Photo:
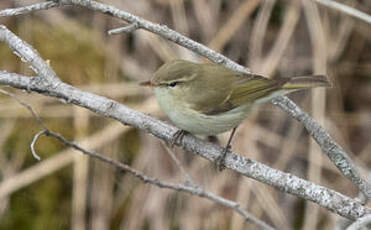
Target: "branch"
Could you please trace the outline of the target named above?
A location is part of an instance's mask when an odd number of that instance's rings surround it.
[[[172,134],[177,130],[173,127],[137,112],[106,98],[97,96],[86,92],[81,91],[69,85],[63,83],[57,84],[53,87],[40,80],[39,78],[30,78],[12,73],[0,72],[0,83],[22,89],[26,89],[66,100],[66,101],[89,109],[102,115],[113,118],[120,121],[124,124],[129,124],[137,128],[143,129],[152,134],[167,141],[171,140]],[[326,208],[350,219],[355,219],[370,211],[369,209],[363,206],[358,202],[329,189],[316,185],[304,180],[288,174],[270,168],[266,166],[235,154],[231,152],[226,159],[226,166],[244,175],[273,186],[279,189],[306,199],[311,200]],[[207,57],[213,61],[219,63],[236,70],[247,72],[243,67],[202,45],[193,41],[170,29],[165,26],[155,24],[113,7],[92,1],[74,0],[61,0],[59,5],[76,5],[99,11],[124,20],[130,23],[137,22],[139,28],[144,29],[157,34],[169,40],[188,48],[201,55]],[[214,161],[221,152],[222,148],[200,140],[188,134],[181,143],[176,143],[186,150],[193,152],[203,157]],[[298,110],[303,115],[309,116],[304,113],[288,98],[283,97],[280,99],[288,103],[281,103],[279,98],[276,104],[286,110],[292,117]],[[317,135],[317,123],[313,121],[314,126],[308,124],[306,127],[313,137]],[[358,173],[351,175],[358,176]],[[0,36],[0,40],[5,38]],[[357,179],[362,182],[362,178]],[[329,138],[331,137],[325,132]],[[287,104],[291,106],[284,106]],[[346,163],[349,161],[342,161]]]
[[[2,93],[13,98],[27,109],[42,127],[43,129],[35,135],[31,144],[31,150],[34,157],[38,160],[40,160],[40,158],[34,149],[34,146],[38,138],[43,134],[54,137],[66,145],[94,158],[114,166],[121,170],[129,173],[142,181],[156,186],[160,188],[165,188],[198,196],[212,201],[234,210],[242,216],[246,221],[250,221],[258,225],[261,229],[270,230],[274,230],[274,228],[250,214],[245,210],[241,208],[239,203],[226,199],[204,190],[193,182],[183,168],[178,160],[172,152],[168,150],[171,157],[182,171],[187,177],[185,184],[176,184],[164,182],[154,177],[150,177],[139,171],[134,169],[127,165],[93,151],[90,151],[68,140],[58,133],[53,132],[48,129],[41,119],[36,113],[31,106],[17,98],[14,94],[8,92],[0,89],[0,93]]]
[[[114,7],[93,1],[81,0],[59,0],[59,3],[66,5],[70,4],[85,7],[89,9],[101,12],[121,19],[131,23],[135,23],[138,27],[159,35],[162,37],[174,42],[199,54],[213,61],[224,65],[235,70],[243,72],[249,72],[248,70],[218,53],[201,44],[198,43],[165,26],[156,24],[118,9]],[[328,149],[328,146],[321,146],[321,144],[325,144],[329,141],[337,146],[339,146],[323,128],[307,114],[302,111],[296,104],[286,97],[280,97],[281,99],[273,100],[274,104],[278,106],[285,111],[298,120],[295,116],[295,111],[300,111],[300,116],[308,117],[311,122],[304,124],[305,127],[313,138],[315,139],[322,149]],[[371,185],[368,184],[366,180],[361,177],[351,160],[344,151],[336,151],[335,158],[334,155],[329,155],[328,152],[333,152],[328,150],[327,155],[347,178],[351,181],[371,200]],[[322,136],[326,137],[326,141],[317,139]],[[336,157],[341,158],[339,162]],[[321,127],[320,133],[318,127]],[[285,106],[289,104],[291,106]]]
[[[365,226],[368,230],[367,226],[370,224],[371,224],[371,215],[367,215],[363,217],[358,219],[352,224],[347,228],[345,229],[348,230],[359,230],[364,228]]]
[[[85,154],[104,162],[114,166],[121,170],[129,173],[142,181],[156,186],[160,188],[164,188],[199,196],[215,202],[232,209],[238,213],[247,221],[251,221],[263,229],[271,230],[275,229],[264,222],[258,219],[240,207],[240,204],[216,195],[210,192],[205,191],[200,187],[193,184],[189,185],[185,184],[177,184],[160,181],[158,178],[150,177],[137,170],[134,169],[127,165],[105,156],[96,152],[91,151],[87,150],[72,142],[64,138],[64,137],[57,133],[52,132],[48,130],[44,130],[45,134],[56,138],[60,141],[68,146],[73,148]]]
[[[179,33],[168,28],[167,26],[155,24],[151,22],[111,6],[93,1],[81,0],[59,0],[58,5],[51,5],[49,7],[63,5],[74,5],[101,12],[126,21],[134,25],[136,29],[144,29],[176,43],[216,62],[238,71],[249,73],[249,70],[218,53],[201,44],[198,43],[184,36]],[[371,198],[371,186],[362,178],[352,162],[345,152],[320,125],[307,114],[300,109],[296,104],[286,97],[280,97],[272,101],[272,102],[303,124],[310,134],[316,141],[329,158],[351,182],[357,186],[370,200]],[[34,5],[33,9],[40,9],[42,8],[34,6],[39,4]],[[56,76],[54,72],[51,72],[52,76]],[[0,15],[4,15],[1,10]],[[301,117],[305,117],[305,119],[300,119]],[[325,137],[325,139],[320,138]]]
[[[130,125],[136,128],[144,130],[170,143],[173,135],[178,129],[163,122],[129,108],[110,99],[80,90],[62,82],[56,87],[50,87],[50,85],[38,84],[34,77],[29,77],[2,71],[0,74],[0,84],[11,86],[20,89],[27,89],[31,91],[58,98],[68,102],[88,109],[94,112],[119,121],[124,124]],[[243,175],[275,187],[280,190],[311,201],[336,213],[347,218],[354,220],[370,212],[371,210],[363,205],[359,202],[330,189],[315,184],[290,174],[282,172],[255,161],[241,156],[235,153],[229,153],[226,157],[225,166]],[[223,148],[190,135],[185,135],[181,142],[174,143],[185,150],[193,153],[211,161],[215,161],[223,152]]]
[[[53,83],[56,87],[60,81],[53,69],[42,59],[37,51],[31,46],[25,42],[20,39],[3,25],[0,25],[0,41],[2,41],[8,45],[12,49],[14,54],[18,56],[22,61],[30,64],[30,68],[40,77],[45,80],[44,83]]]
[[[114,29],[109,30],[108,33],[110,35],[114,35],[122,33],[131,33],[138,29],[138,24],[135,22],[126,26]]]
[[[36,152],[34,148],[35,145],[38,139],[41,135],[45,134],[45,130],[42,130],[38,132],[34,137],[32,141],[30,146],[33,157],[39,161],[41,160],[41,158]]]
[[[31,5],[17,8],[11,9],[7,9],[0,11],[0,17],[15,16],[30,13],[36,11],[42,10],[46,10],[59,5],[58,3],[52,1],[48,1],[46,2],[38,3]]]
[[[326,6],[340,11],[351,16],[362,20],[366,22],[371,24],[371,16],[367,14],[357,10],[349,6],[339,3],[335,1],[329,0],[315,0],[316,2]]]
[[[106,14],[125,21],[131,24],[136,24],[138,29],[143,29],[158,35],[168,40],[178,44],[195,52],[196,53],[209,59],[216,63],[222,64],[229,68],[242,72],[247,73],[251,73],[248,69],[232,61],[226,57],[214,51],[209,48],[186,37],[175,31],[170,29],[165,25],[155,24],[142,18],[121,10],[112,6],[101,3],[95,1],[79,0],[55,0],[55,4],[50,5],[49,7],[74,5],[86,8]],[[41,8],[39,7],[40,3],[38,3],[28,7],[33,8],[40,10]],[[4,11],[0,11],[0,16],[13,16],[7,11],[9,13],[4,13]],[[13,9],[18,11],[23,12],[21,10]],[[43,9],[48,9],[44,7]]]
[[[365,194],[368,199],[371,197],[371,188],[368,182],[362,179],[357,169],[354,165],[352,161],[348,156],[341,146],[336,143],[323,127],[307,114],[304,112],[290,100],[286,97],[277,97],[271,101],[272,103],[278,106],[292,116],[295,119],[304,125],[310,134],[318,144],[322,150],[328,157],[345,176],[354,184],[359,188],[361,192]]]

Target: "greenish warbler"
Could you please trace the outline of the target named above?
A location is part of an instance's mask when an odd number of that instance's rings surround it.
[[[274,97],[298,90],[317,87],[328,87],[330,84],[327,77],[322,75],[304,76],[288,78],[281,78],[271,79],[255,74],[246,74],[234,71],[221,65],[208,63],[206,64],[195,63],[183,60],[174,60],[166,63],[157,70],[151,80],[140,84],[154,87],[154,91],[159,104],[161,108],[176,125],[178,127],[193,134],[208,135],[215,135],[235,128],[246,118],[252,105],[268,101]],[[180,136],[184,135],[184,131],[176,134],[174,142]],[[228,150],[234,132],[233,131],[225,151]]]

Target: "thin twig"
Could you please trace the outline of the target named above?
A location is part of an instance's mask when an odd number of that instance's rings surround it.
[[[250,72],[243,67],[235,63],[224,56],[219,54],[203,45],[196,42],[184,36],[177,32],[170,29],[166,26],[155,24],[126,12],[120,10],[114,7],[93,1],[79,0],[60,0],[59,5],[75,5],[88,8],[97,11],[122,19],[131,23],[137,22],[140,27],[165,38],[189,49],[217,63],[223,64],[228,67],[243,72]],[[310,117],[305,113],[287,97],[280,97],[273,100],[273,103],[288,113],[300,122],[302,122],[311,135],[339,169],[342,173],[356,185],[371,199],[371,187],[360,175],[358,171],[354,166],[350,159],[345,152],[318,123],[311,119],[311,122],[307,123],[308,119],[299,119],[294,117],[295,110],[299,110],[306,117]],[[341,4],[326,0],[316,0],[317,2],[331,6],[358,17],[361,15],[368,22],[369,16],[364,17],[363,13],[356,11],[352,8],[341,5]],[[338,147],[334,148],[342,151],[335,151],[327,146],[322,146],[321,143],[325,144],[330,142]],[[319,140],[315,137],[326,136],[326,141]],[[317,132],[316,127],[321,127],[321,132]],[[339,153],[330,156],[329,152],[335,152]],[[335,158],[339,155],[340,159]],[[1,14],[4,11],[0,11]],[[290,106],[285,105],[290,104]]]
[[[111,35],[116,35],[122,33],[131,33],[138,29],[139,29],[139,25],[135,22],[133,23],[123,27],[112,29],[108,31],[108,34]]]
[[[204,45],[196,42],[181,34],[169,28],[165,25],[161,25],[153,23],[142,18],[121,10],[117,8],[110,5],[105,4],[91,0],[59,0],[60,5],[74,5],[90,9],[96,11],[101,12],[126,21],[130,23],[137,23],[140,28],[161,36],[166,39],[191,50],[198,54],[207,58],[216,63],[222,64],[229,68],[242,72],[247,73],[251,73],[247,68],[236,63],[232,61],[223,55],[218,53]]]
[[[165,25],[161,25],[153,23],[142,18],[129,13],[118,9],[112,6],[94,1],[78,0],[55,0],[56,3],[49,7],[74,5],[87,8],[92,10],[101,12],[126,21],[132,24],[136,23],[138,27],[159,35],[166,39],[178,44],[191,50],[198,54],[207,58],[216,63],[218,63],[235,70],[246,73],[250,73],[249,69],[234,62],[229,59],[223,55],[218,53],[202,44],[198,43],[179,33],[175,31],[170,29]],[[27,6],[31,9],[36,9],[40,10],[49,8],[40,8],[40,3],[38,3],[33,5]],[[0,15],[7,16],[12,16],[8,11],[4,12],[4,11],[0,11]],[[22,10],[18,10],[20,15],[23,11]],[[11,9],[16,10],[21,8]],[[25,7],[21,7],[22,9]]]
[[[290,114],[293,118],[302,123],[309,133],[314,139],[318,144],[322,150],[335,165],[342,173],[347,178],[363,192],[367,197],[371,198],[371,188],[369,184],[360,175],[357,169],[354,165],[352,161],[342,147],[336,143],[323,127],[319,125],[316,121],[303,111],[290,100],[286,97],[277,97],[271,101],[272,103],[278,106],[285,111]]]
[[[41,119],[30,105],[21,100],[14,94],[4,90],[0,89],[0,93],[1,93],[10,97],[17,101],[18,103],[22,105],[28,110],[29,110],[31,114],[36,120],[43,129],[47,129],[45,125],[42,121]]]
[[[368,229],[370,228],[366,228],[368,227],[366,226],[371,224],[371,215],[367,215],[363,217],[358,219],[352,224],[348,227],[347,226],[346,230],[360,230],[364,228],[364,226],[367,230]]]
[[[315,184],[295,176],[269,167],[265,165],[234,153],[230,152],[226,157],[225,166],[238,173],[275,187],[283,191],[314,202],[344,217],[354,220],[371,211],[371,209],[364,206],[359,202],[330,189]],[[173,135],[178,129],[163,122],[129,108],[125,106],[107,98],[82,91],[70,85],[62,83],[56,88],[52,88],[48,85],[43,85],[31,84],[33,78],[13,73],[8,73],[4,71],[0,73],[0,84],[7,85],[21,89],[26,89],[46,95],[56,97],[77,105],[84,107],[94,112],[114,119],[137,128],[145,130],[157,137],[169,142],[172,140]],[[176,145],[181,145],[184,150],[194,153],[211,161],[215,161],[223,152],[223,148],[190,135],[185,135],[181,143],[177,142]]]
[[[46,134],[46,129],[42,129],[44,130],[39,131],[34,137],[30,145],[31,150],[33,157],[39,161],[41,160],[40,156],[36,153],[34,146],[35,146],[36,142],[38,139],[42,134]]]
[[[53,84],[53,88],[60,83],[60,81],[53,69],[48,65],[48,63],[41,58],[39,53],[30,45],[16,36],[16,35],[9,30],[3,25],[0,25],[0,40],[7,44],[13,51],[13,53],[19,57],[22,61],[30,64],[30,68],[39,76],[42,77],[37,81],[44,81],[43,84]]]
[[[204,56],[217,63],[223,64],[228,67],[242,72],[246,72],[246,69],[230,60],[224,56],[219,54],[205,46],[194,41],[164,26],[153,23],[141,18],[120,10],[114,7],[93,1],[79,0],[60,0],[59,5],[75,5],[88,8],[97,11],[122,19],[131,23],[137,23],[140,28],[150,31],[191,50],[203,56]],[[299,108],[296,104],[286,97],[280,97],[273,100],[273,104],[277,105],[304,125],[311,135],[317,142],[324,151],[328,154],[328,147],[324,146],[321,146],[321,143],[326,144],[322,141],[315,138],[324,135],[327,137],[327,141],[334,143],[341,148],[322,127]],[[369,197],[371,197],[370,185],[362,178],[357,170],[353,165],[349,157],[346,156],[339,160],[333,157],[330,158],[343,174],[362,190]],[[299,111],[303,116],[311,118],[310,119],[310,123],[308,119],[297,119],[295,116],[295,111]],[[321,133],[317,132],[317,127],[321,127]],[[341,149],[342,155],[346,155],[345,151]],[[290,104],[290,107],[285,105]],[[0,36],[0,40],[3,40]]]
[[[226,207],[233,209],[241,215],[247,221],[251,221],[253,222],[263,229],[275,229],[264,222],[256,218],[241,208],[239,204],[235,202],[205,191],[199,187],[194,187],[193,185],[179,184],[175,184],[161,181],[156,178],[150,177],[137,170],[136,170],[125,164],[100,154],[96,152],[87,150],[72,142],[63,137],[62,135],[46,130],[46,135],[54,137],[68,146],[73,148],[81,152],[99,160],[107,163],[116,167],[121,170],[129,173],[142,181],[156,186],[160,188],[165,188],[194,195],[205,198],[218,203]]]
[[[45,130],[47,129],[45,125],[42,121],[41,119],[36,113],[30,105],[26,103],[19,99],[16,95],[1,89],[0,88],[0,93],[1,93],[8,96],[13,98],[14,99],[20,104],[30,111],[31,114],[36,120],[43,129],[44,130],[39,131],[33,138],[32,143],[31,141],[30,147],[33,157],[39,161],[41,160],[41,158],[36,152],[34,148],[35,145],[39,137],[43,134],[45,134]]]
[[[329,0],[313,0],[316,1],[316,2],[326,6],[340,11],[351,16],[356,18],[361,19],[361,20],[371,24],[371,16],[367,14],[353,8],[349,6],[339,3],[335,1]]]
[[[41,10],[45,10],[58,6],[58,3],[57,3],[53,1],[45,1],[47,2],[37,3],[32,5],[10,9],[1,10],[0,13],[0,17],[16,16],[19,15],[26,14],[37,11]]]
[[[79,6],[111,15],[132,23],[136,22],[142,28],[146,30],[159,35],[199,54],[208,58],[213,61],[224,65],[235,70],[243,72],[249,72],[247,69],[230,60],[226,57],[212,50],[207,47],[188,38],[175,31],[170,29],[166,26],[156,24],[111,6],[91,0],[90,1],[82,0],[60,0],[60,4],[68,5],[70,4]],[[325,134],[328,140],[340,147],[322,127],[299,108],[296,104],[286,97],[279,97],[282,99],[277,99],[274,104],[283,109],[291,115],[295,113],[295,110],[301,111],[302,115],[309,117],[311,122],[307,119],[302,119],[300,120],[318,144],[327,144],[320,140],[319,141],[315,138]],[[342,149],[342,155],[345,155],[346,160],[341,160],[341,172],[364,192],[369,197],[371,197],[371,186],[362,178],[350,159]],[[330,158],[338,168],[340,167],[338,159],[330,157]],[[320,127],[322,132],[320,133],[317,132],[317,127]],[[322,149],[327,149],[327,146],[321,146]],[[285,104],[290,103],[289,107],[285,106]],[[346,170],[352,168],[351,172]],[[283,99],[285,103],[281,104]]]
[[[18,88],[25,89],[56,97],[66,101],[89,109],[99,114],[116,119],[122,122],[147,131],[160,138],[169,141],[173,133],[178,130],[173,127],[165,124],[128,108],[112,100],[85,92],[84,92],[62,82],[52,87],[48,84],[43,84],[37,81],[37,78],[31,78],[12,73],[0,72],[0,83]],[[226,159],[226,166],[244,175],[274,186],[289,193],[311,200],[326,208],[350,219],[356,219],[368,212],[368,209],[357,202],[336,192],[288,174],[270,168],[264,165],[246,158],[230,153]],[[137,21],[142,28],[157,34],[192,50],[218,63],[221,63],[233,69],[238,70],[241,66],[200,44],[195,42],[164,26],[155,24],[113,7],[93,1],[73,0],[61,0],[60,4],[69,5],[76,5],[94,10],[120,18],[129,22]],[[221,154],[222,150],[219,146],[212,145],[190,135],[187,135],[182,143],[176,143],[187,150],[213,161]],[[284,102],[281,106],[294,117],[297,109],[307,116],[291,101],[287,98],[281,97],[287,103],[288,101],[291,106],[287,107]],[[310,132],[314,136],[318,135],[317,130],[318,124],[313,121],[312,123],[307,123],[306,127]],[[359,174],[352,173],[354,177],[359,179],[360,184],[365,185],[361,177],[360,179]],[[0,30],[0,40],[5,40],[4,34],[4,30]],[[329,136],[322,127],[322,129],[332,142],[334,142]],[[306,123],[309,120],[298,119]],[[349,161],[342,161],[345,164]],[[275,103],[280,106],[280,102]]]
[[[63,150],[56,153],[52,156],[42,160],[41,162],[30,167],[16,174],[11,177],[3,179],[0,184],[0,199],[6,197],[19,190],[59,170],[69,165],[73,162],[74,156],[76,154],[75,149],[69,148]],[[116,140],[118,136],[127,131],[131,128],[122,126],[119,122],[112,121],[101,130],[83,139],[76,141],[82,146],[88,146],[92,149],[96,149],[108,144]]]
[[[112,165],[121,170],[128,172],[142,181],[156,186],[162,188],[166,188],[199,196],[215,202],[232,209],[238,213],[247,221],[251,221],[263,229],[268,230],[273,230],[275,229],[264,222],[253,216],[245,210],[241,208],[239,203],[235,202],[205,191],[194,183],[184,169],[176,157],[172,152],[168,152],[177,165],[186,176],[186,184],[175,184],[163,182],[156,178],[150,177],[137,170],[134,169],[127,165],[105,156],[93,151],[89,151],[78,145],[64,138],[61,134],[50,131],[42,121],[40,117],[36,113],[31,106],[21,100],[11,93],[0,89],[0,92],[13,98],[27,109],[37,121],[43,129],[36,134],[33,139],[30,146],[31,148],[32,154],[37,160],[41,160],[40,156],[36,152],[34,147],[39,137],[43,134],[57,138],[60,141],[70,147],[90,156]]]

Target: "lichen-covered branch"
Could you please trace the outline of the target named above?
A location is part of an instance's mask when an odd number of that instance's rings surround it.
[[[0,40],[6,44],[12,49],[14,54],[18,56],[22,61],[28,63],[30,68],[40,77],[44,79],[46,83],[57,85],[60,81],[53,69],[49,66],[47,62],[42,59],[37,51],[31,46],[19,38],[4,26],[0,24]]]
[[[176,43],[197,53],[217,63],[223,64],[228,67],[243,72],[248,72],[249,70],[241,66],[222,55],[214,51],[203,45],[198,43],[163,25],[158,25],[129,13],[120,10],[112,6],[93,1],[79,0],[60,0],[59,3],[64,5],[69,4],[85,7],[89,9],[97,11],[117,17],[135,25],[139,28],[144,29]],[[325,144],[329,141],[339,147],[323,127],[319,130],[320,125],[307,114],[302,111],[296,104],[286,97],[281,97],[281,99],[277,99],[275,105],[276,105],[283,109],[296,119],[294,115],[294,111],[300,111],[301,116],[305,116],[311,119],[303,119],[299,120],[304,125],[311,135],[317,142],[323,150],[327,150],[329,146],[321,146],[321,144]],[[336,154],[328,154],[335,151],[325,151],[327,155],[347,178],[351,180],[367,197],[371,199],[371,186],[367,184],[367,181],[363,179],[358,171],[354,166],[351,160],[344,151],[336,151]],[[319,137],[326,137],[326,140],[320,140]],[[285,103],[291,106],[284,106]],[[338,158],[342,158],[339,162]]]
[[[146,131],[168,142],[177,129],[167,124],[128,108],[112,100],[86,92],[82,91],[60,81],[55,74],[45,67],[45,62],[34,62],[34,58],[28,59],[29,52],[35,53],[33,49],[26,49],[27,53],[17,52],[34,68],[40,77],[27,77],[13,73],[0,72],[0,84],[8,85],[17,88],[32,91],[62,99],[69,103],[84,107],[92,111]],[[356,219],[371,211],[360,203],[334,191],[272,168],[233,153],[226,157],[226,167],[244,175],[273,186],[281,190],[305,199],[310,200],[332,211],[350,219]],[[156,24],[111,6],[93,1],[79,0],[59,0],[57,5],[74,5],[101,12],[137,25],[138,29],[143,29],[159,35],[191,50],[213,61],[242,72],[248,72],[248,70],[203,45],[192,40],[165,26]],[[288,98],[284,97],[275,100],[275,104],[279,106],[304,125],[315,139],[319,138],[318,142],[324,151],[334,152],[336,142],[331,139],[330,135],[313,120]],[[188,134],[181,142],[176,144],[191,152],[213,161],[222,153],[222,148],[199,139]],[[361,177],[344,151],[340,148],[335,151],[336,155],[328,155],[348,178],[368,194],[367,183]],[[0,39],[16,50],[20,47],[22,51],[24,43],[18,42],[3,25],[0,29]],[[307,116],[311,119],[300,119]],[[327,139],[321,140],[322,136]],[[0,11],[1,16],[4,11]],[[340,156],[341,160],[337,161]]]
[[[80,90],[62,82],[56,87],[49,87],[51,85],[41,84],[33,77],[28,77],[13,73],[4,72],[0,72],[0,84],[11,86],[15,88],[23,89],[62,99],[67,102],[86,108],[101,115],[115,119],[123,123],[146,131],[166,141],[171,141],[173,135],[178,129],[170,125],[134,110],[131,109],[110,99]],[[261,163],[246,158],[234,153],[231,153],[226,156],[225,166],[230,169],[236,172],[264,183],[275,187],[280,190],[311,201],[336,213],[347,218],[354,220],[370,212],[371,210],[363,205],[359,202],[332,190],[315,184],[295,176],[269,167]],[[202,140],[191,135],[186,135],[178,145],[187,151],[192,152],[214,162],[223,151],[221,147]]]
[[[356,221],[348,227],[347,226],[346,230],[353,230],[368,229],[368,227],[371,223],[371,215],[367,215],[361,218],[357,219],[357,221]]]
[[[36,120],[42,128],[34,137],[30,147],[33,155],[38,161],[40,158],[36,152],[34,147],[36,142],[41,135],[51,136],[57,139],[66,145],[94,158],[107,163],[121,170],[129,173],[145,183],[151,184],[160,188],[164,188],[199,196],[217,203],[234,210],[242,216],[246,221],[250,221],[254,223],[262,229],[267,230],[274,230],[274,228],[252,215],[242,208],[239,203],[227,199],[207,191],[206,191],[191,181],[189,176],[184,184],[179,184],[169,183],[153,177],[151,177],[133,168],[126,164],[122,163],[98,153],[97,152],[88,150],[75,143],[68,140],[63,136],[48,129],[41,119],[36,113],[31,106],[21,100],[11,93],[0,89],[0,93],[4,94],[14,99],[28,110]],[[172,157],[176,162],[179,167],[182,167],[173,154]]]
[[[74,5],[84,7],[110,15],[135,25],[135,29],[144,29],[165,38],[191,50],[217,63],[223,64],[228,67],[243,72],[249,72],[249,70],[241,66],[222,55],[214,51],[203,45],[198,43],[163,25],[156,24],[134,15],[118,9],[112,6],[93,1],[79,0],[59,0],[57,5],[53,4],[47,6],[49,7],[61,5]],[[371,197],[371,187],[362,177],[346,153],[317,122],[304,112],[293,102],[288,97],[281,97],[273,100],[273,103],[285,111],[304,125],[311,135],[317,142],[321,148],[346,177],[353,183],[370,199]],[[36,6],[32,7],[28,7],[37,10],[44,9],[48,9],[47,7]],[[0,11],[0,15],[7,16],[6,14]],[[306,117],[306,119],[297,119],[300,117]]]
[[[47,2],[38,3],[31,5],[17,8],[11,9],[0,10],[0,17],[13,16],[15,16],[29,13],[41,10],[46,10],[59,5],[59,4],[53,1],[45,1]]]
[[[128,165],[122,163],[110,158],[96,152],[90,151],[64,138],[64,137],[57,133],[52,132],[48,130],[44,130],[46,135],[54,137],[68,146],[73,148],[89,156],[100,160],[114,166],[119,169],[129,173],[135,177],[146,183],[154,185],[160,188],[164,188],[186,193],[197,196],[202,197],[217,203],[234,210],[242,216],[246,221],[250,221],[258,225],[261,229],[268,230],[273,230],[275,229],[264,222],[258,219],[249,213],[245,210],[241,208],[239,204],[235,202],[216,195],[210,192],[205,191],[200,187],[193,184],[176,184],[162,181],[156,178],[148,176],[141,172],[137,170],[132,168]]]
[[[309,133],[318,144],[322,150],[341,172],[345,176],[354,184],[355,184],[366,197],[371,198],[371,188],[367,181],[363,179],[357,169],[354,165],[352,161],[347,154],[340,145],[336,143],[328,133],[322,126],[306,113],[304,112],[290,100],[286,97],[278,97],[274,99],[273,98],[272,103],[278,106],[285,111],[290,114],[293,118],[302,123]]]

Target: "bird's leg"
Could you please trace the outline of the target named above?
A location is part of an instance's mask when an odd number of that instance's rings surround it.
[[[173,134],[170,144],[171,144],[171,147],[173,147],[177,141],[181,141],[186,133],[188,132],[184,130],[179,130],[177,131]]]
[[[226,146],[223,152],[223,154],[218,157],[216,161],[218,168],[221,172],[225,167],[225,158],[227,154],[231,149],[232,146],[231,145],[232,140],[237,128],[237,126],[233,128],[229,138]]]

